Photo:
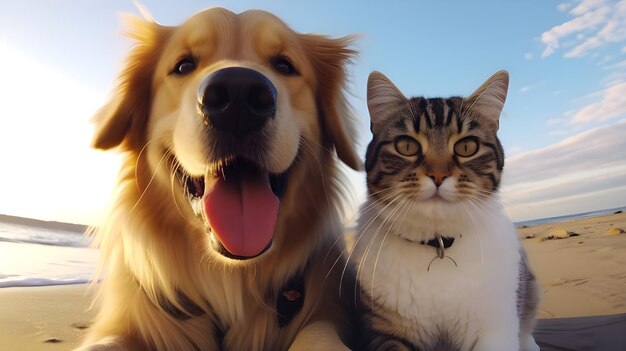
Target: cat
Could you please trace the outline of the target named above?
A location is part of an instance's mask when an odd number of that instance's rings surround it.
[[[390,80],[379,72],[371,73],[368,80],[367,98],[373,136],[367,150],[365,163],[367,175],[368,199],[361,208],[351,260],[358,278],[361,313],[359,350],[482,351],[540,350],[532,336],[539,297],[538,287],[512,223],[505,213],[497,194],[504,165],[503,149],[497,137],[500,116],[507,94],[509,77],[507,71],[498,71],[467,98],[406,98]]]

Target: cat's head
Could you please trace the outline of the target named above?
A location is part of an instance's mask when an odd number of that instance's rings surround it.
[[[370,113],[373,138],[368,147],[366,158],[367,182],[369,194],[381,202],[388,202],[399,194],[420,203],[434,203],[449,204],[465,202],[478,202],[490,196],[498,189],[504,164],[504,153],[496,134],[499,126],[499,119],[507,94],[509,77],[507,71],[499,71],[492,76],[467,98],[456,97],[446,98],[406,98],[390,80],[379,72],[371,73],[368,80],[368,106]]]

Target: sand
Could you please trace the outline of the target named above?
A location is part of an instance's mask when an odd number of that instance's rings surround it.
[[[572,317],[626,313],[626,234],[611,235],[619,229],[626,229],[626,213],[556,223],[545,224],[519,229],[520,237],[535,236],[530,239],[524,239],[522,242],[527,251],[531,266],[535,272],[542,290],[542,300],[538,314],[538,318]],[[564,232],[570,233],[563,238],[558,238]],[[554,239],[543,239],[554,235]]]
[[[93,311],[88,311],[91,299],[87,291],[86,285],[67,285],[63,286],[53,286],[20,288],[0,288],[0,350],[12,351],[59,350],[70,350],[79,345],[79,339],[86,331],[85,327],[94,315]]]
[[[626,232],[626,213],[541,225],[519,229],[519,233],[541,287],[543,295],[538,317],[551,319],[540,324],[539,333],[546,332],[548,337],[564,331],[562,320],[551,318],[607,315],[626,313]],[[80,338],[93,315],[93,311],[87,311],[91,299],[84,285],[20,288],[0,288],[0,349],[13,351],[30,350],[69,350],[78,345]],[[577,326],[576,320],[567,319],[567,326]],[[547,240],[543,239],[557,233],[556,238]],[[561,348],[545,348],[542,343],[542,349],[556,350]],[[588,319],[580,319],[581,324],[587,323]],[[600,317],[603,322],[612,317]],[[623,316],[614,316],[623,322]]]

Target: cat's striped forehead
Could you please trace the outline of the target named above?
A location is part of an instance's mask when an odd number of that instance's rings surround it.
[[[471,134],[487,138],[494,135],[496,126],[491,126],[489,121],[482,120],[478,114],[472,113],[471,103],[461,97],[437,98],[414,97],[406,101],[395,110],[390,111],[382,129],[390,136],[406,133],[424,136],[431,145],[444,147],[443,143],[452,135]]]
[[[425,128],[432,129],[450,128],[451,127],[462,128],[461,114],[464,100],[459,97],[454,97],[445,99],[441,98],[430,98],[416,97],[409,100],[407,103],[410,107],[411,117],[415,131],[418,133]]]

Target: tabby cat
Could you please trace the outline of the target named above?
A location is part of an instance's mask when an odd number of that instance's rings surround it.
[[[406,98],[391,81],[379,72],[373,72],[368,79],[368,100],[373,138],[368,147],[366,158],[368,199],[361,209],[358,229],[351,258],[357,272],[362,312],[359,350],[458,350],[493,351],[540,350],[531,335],[538,301],[538,289],[513,225],[505,213],[498,195],[504,160],[503,149],[496,135],[508,87],[508,72],[500,71],[492,76],[467,98]]]

